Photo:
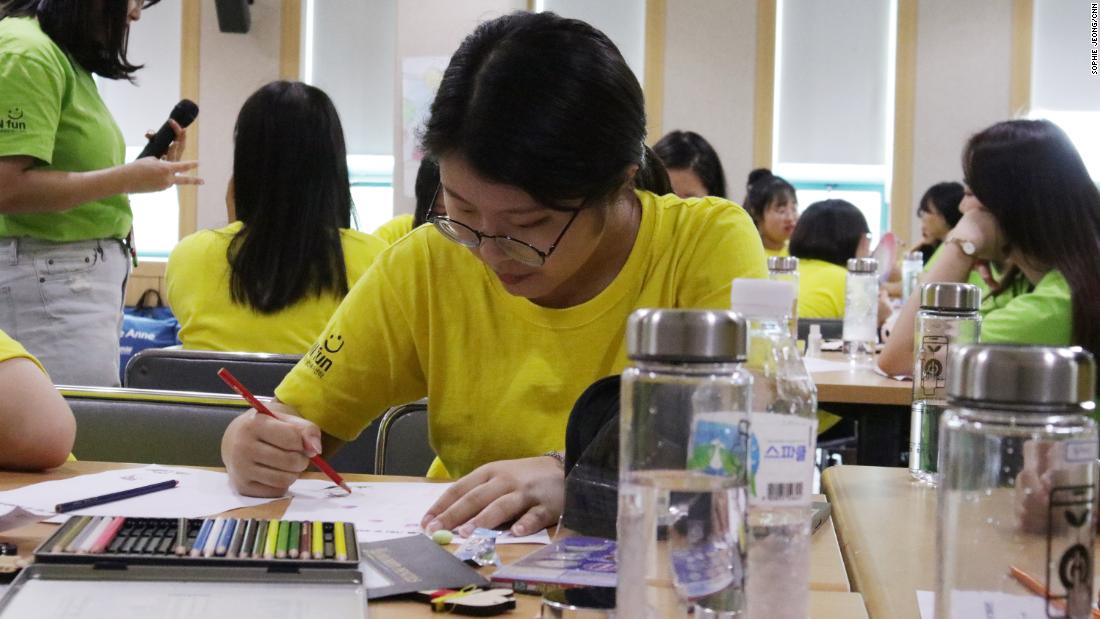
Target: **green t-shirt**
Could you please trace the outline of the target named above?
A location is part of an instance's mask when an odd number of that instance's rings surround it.
[[[38,160],[40,169],[79,172],[99,170],[124,163],[125,145],[121,132],[101,98],[90,73],[71,60],[41,29],[35,18],[0,18],[0,156],[30,156]],[[132,220],[128,197],[121,194],[80,205],[64,212],[0,215],[0,237],[19,236],[62,242],[101,238],[123,238],[129,232]]]
[[[1045,275],[1031,292],[1025,292],[1014,297],[1003,306],[990,311],[984,316],[980,332],[980,340],[984,343],[1012,343],[1063,346],[1071,344],[1073,327],[1072,320],[1071,292],[1066,281],[1060,272],[1052,270]]]
[[[980,312],[984,317],[990,312],[1004,307],[1015,297],[1028,291],[1030,285],[1024,276],[1018,273],[1012,285],[998,294],[992,294],[990,287],[976,270],[971,270],[966,283],[978,286],[981,296],[981,303]],[[940,255],[945,244],[941,243],[932,254],[924,268],[924,272],[928,272]],[[994,279],[999,281],[1002,275],[994,264],[990,264],[989,268]]]

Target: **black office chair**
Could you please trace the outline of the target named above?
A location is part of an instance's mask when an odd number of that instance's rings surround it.
[[[257,396],[273,396],[275,389],[301,356],[264,353],[226,352],[161,348],[141,350],[128,361],[125,372],[124,385],[129,388],[233,394],[233,392],[216,374],[220,368],[226,367]]]
[[[392,408],[384,414],[378,426],[374,468],[376,474],[394,475],[425,476],[436,456],[429,443],[428,409],[426,399]]]
[[[58,386],[59,391],[72,409],[77,422],[77,434],[73,452],[77,459],[114,462],[154,463],[168,465],[223,466],[220,453],[221,440],[227,425],[250,406],[238,395],[137,389]],[[373,474],[376,431],[379,424],[378,420],[328,461],[340,472]]]
[[[798,340],[807,340],[810,330],[810,326],[816,324],[820,326],[821,335],[823,339],[842,339],[843,335],[843,319],[835,319],[798,318]]]

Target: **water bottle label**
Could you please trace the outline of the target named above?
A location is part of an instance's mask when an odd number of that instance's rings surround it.
[[[738,413],[703,413],[696,415],[693,423],[688,454],[687,469],[701,472],[711,475],[744,479],[747,472],[747,451],[749,447],[749,423],[744,414]]]
[[[947,361],[950,349],[950,339],[945,335],[929,334],[923,336],[920,342],[917,363],[918,374],[915,383],[917,393],[915,399],[929,399],[937,396],[942,398],[945,394]]]
[[[814,464],[814,449],[818,419],[784,414],[754,412],[752,416],[752,436],[749,451],[751,458],[750,504],[772,506],[807,506],[810,502]]]
[[[1090,462],[1097,459],[1100,448],[1095,440],[1086,440],[1084,441],[1065,441],[1064,459],[1066,463],[1079,463]]]

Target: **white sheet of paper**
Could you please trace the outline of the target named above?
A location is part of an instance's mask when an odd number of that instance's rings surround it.
[[[360,542],[377,541],[421,534],[420,521],[427,510],[450,485],[446,483],[388,482],[351,482],[352,494],[348,495],[328,481],[316,480],[300,480],[291,486],[290,493],[293,498],[283,518],[289,520],[313,520],[353,522]],[[524,543],[549,544],[548,532],[544,530],[532,535],[517,538],[506,532],[496,539],[498,544]],[[463,541],[456,538],[455,543]]]
[[[161,582],[131,582],[100,580],[85,581],[33,579],[26,582],[7,608],[0,612],[0,617],[16,619],[146,619],[152,617],[167,619],[203,619],[215,617],[232,617],[236,619],[328,619],[335,617],[367,619],[367,604],[363,588],[358,586],[314,583],[251,583],[175,581]]]
[[[97,496],[172,479],[179,479],[179,485],[175,488],[66,513],[50,520],[58,523],[71,515],[150,517],[203,517],[238,508],[264,504],[274,499],[241,496],[233,490],[225,473],[215,472],[191,468],[150,465],[143,467],[113,470],[36,484],[0,493],[0,504],[15,505],[33,511],[53,513],[55,506],[60,503]]]
[[[1047,619],[1046,604],[1042,597],[1031,595],[1016,595],[999,592],[979,591],[956,591],[953,597],[952,611],[953,619]],[[935,592],[917,590],[916,594],[918,605],[922,619],[935,619]]]
[[[0,505],[0,532],[14,529],[48,519],[52,515],[52,511],[48,513],[44,514],[35,513],[18,506]]]
[[[824,372],[849,371],[854,367],[846,361],[838,361],[826,359],[818,357],[805,357],[803,360],[807,371],[811,373]]]

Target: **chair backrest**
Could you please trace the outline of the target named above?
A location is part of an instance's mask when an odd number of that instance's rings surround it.
[[[114,462],[154,463],[172,465],[221,466],[220,448],[222,435],[230,422],[249,407],[239,396],[116,388],[58,387],[72,409],[77,422],[77,434],[73,452],[78,459]]]
[[[842,339],[843,335],[843,319],[830,319],[798,318],[798,339],[802,340],[806,340],[810,330],[810,326],[814,324],[820,325],[821,334],[823,339]]]
[[[123,385],[132,388],[232,394],[232,390],[215,374],[220,368],[225,367],[258,396],[273,396],[275,388],[300,359],[300,355],[284,355],[260,353],[225,352],[164,348],[143,350],[134,355],[127,363]]]
[[[435,456],[429,442],[428,410],[426,399],[392,408],[383,415],[378,426],[375,453],[375,474],[421,476],[426,474]]]
[[[113,462],[155,463],[168,465],[223,466],[220,451],[221,440],[226,428],[235,417],[249,408],[248,404],[238,395],[137,389],[58,386],[59,390],[72,409],[77,423],[77,435],[73,453],[78,459]],[[350,473],[373,473],[376,432],[381,421],[376,421],[354,441],[347,445],[329,461],[339,471]]]

